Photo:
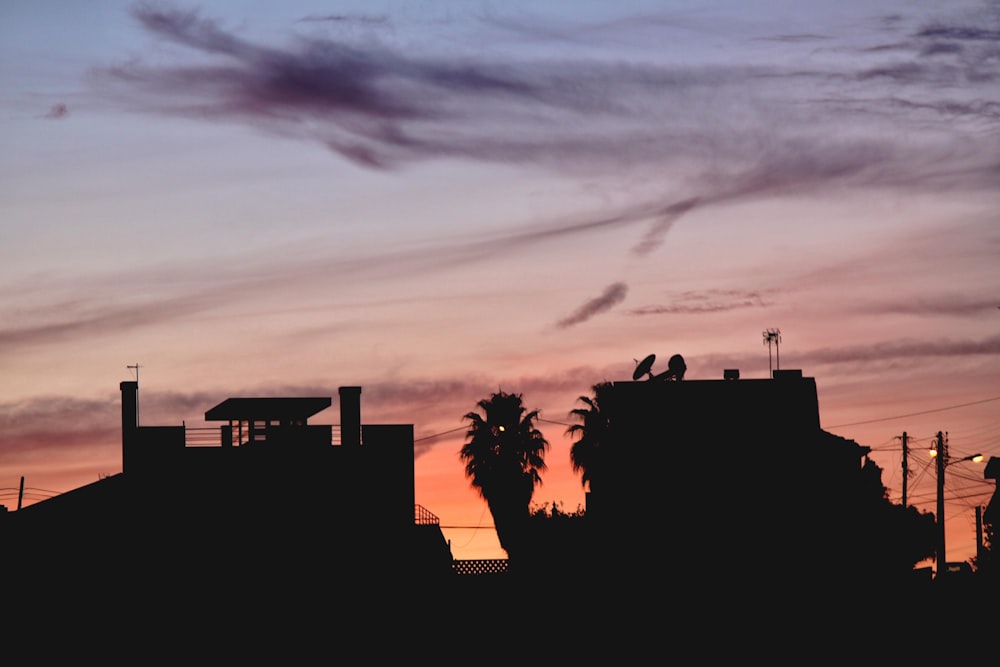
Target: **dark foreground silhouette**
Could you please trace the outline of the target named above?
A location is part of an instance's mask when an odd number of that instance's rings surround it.
[[[868,448],[820,430],[814,381],[791,372],[766,380],[688,381],[676,360],[668,381],[617,382],[592,405],[603,411],[614,456],[587,459],[589,490],[585,520],[561,531],[533,527],[516,536],[507,575],[455,576],[450,552],[434,520],[415,520],[412,425],[362,425],[358,388],[341,388],[341,442],[334,444],[330,428],[307,423],[331,399],[228,399],[205,414],[221,421],[218,446],[190,446],[184,427],[144,427],[137,422],[137,383],[122,383],[123,473],[2,517],[0,550],[5,608],[5,648],[43,660],[57,649],[80,657],[115,655],[143,661],[154,658],[200,662],[248,659],[289,662],[328,658],[387,660],[435,658],[479,662],[551,660],[624,663],[680,659],[827,662],[834,656],[872,658],[882,636],[897,660],[905,649],[889,641],[934,619],[938,632],[996,617],[996,590],[977,577],[940,582],[918,577],[906,565],[924,547],[883,558],[904,533],[886,532],[896,518],[873,520],[872,479],[861,463]]]

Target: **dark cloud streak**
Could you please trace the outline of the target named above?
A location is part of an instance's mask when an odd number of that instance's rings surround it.
[[[700,314],[726,312],[739,309],[767,307],[767,305],[761,293],[756,291],[716,290],[711,290],[703,292],[685,292],[670,296],[671,303],[664,305],[649,305],[629,310],[630,314],[640,316],[678,314]]]
[[[474,374],[433,379],[418,378],[405,382],[372,380],[364,385],[362,398],[366,423],[414,423],[417,441],[415,453],[418,457],[439,446],[451,446],[465,438],[462,429],[442,437],[433,437],[441,431],[464,426],[463,415],[475,408],[476,402],[496,390],[498,383],[507,390],[524,394],[526,403],[543,410],[543,415],[552,420],[566,420],[572,405],[560,405],[560,397],[587,394],[593,384],[603,379],[626,379],[632,371],[624,362],[619,369],[580,367],[542,376],[492,377]],[[16,403],[0,403],[0,424],[6,436],[4,446],[0,448],[0,463],[19,466],[32,459],[72,458],[74,451],[93,460],[95,448],[101,450],[106,461],[120,461],[121,434],[120,393],[108,392],[100,398],[85,399],[75,396],[54,395],[26,398]],[[205,411],[230,396],[330,396],[334,401],[332,407],[316,416],[315,423],[339,423],[339,411],[336,386],[314,382],[289,385],[261,385],[232,388],[226,395],[203,391],[181,392],[145,392],[142,397],[144,425],[186,425],[198,429]]]
[[[869,345],[862,345],[840,348],[820,348],[797,355],[802,359],[811,363],[824,364],[894,360],[923,359],[934,357],[943,358],[988,355],[1000,355],[1000,335],[977,340],[962,339],[956,340],[945,338],[934,340],[908,339],[875,342]]]
[[[601,313],[608,311],[616,305],[624,301],[628,290],[624,283],[619,282],[608,286],[599,296],[589,300],[567,317],[560,320],[556,325],[560,328],[567,328],[584,322]]]
[[[925,297],[916,297],[906,301],[886,302],[863,305],[859,310],[866,313],[877,314],[901,314],[923,316],[932,315],[936,316],[940,315],[966,318],[971,317],[994,317],[999,297],[974,297],[958,294],[942,294]]]
[[[508,61],[432,58],[416,52],[398,53],[377,43],[302,37],[286,48],[256,45],[194,12],[142,5],[133,12],[142,27],[161,40],[190,49],[204,64],[183,66],[128,64],[103,70],[100,91],[137,109],[194,118],[245,123],[284,137],[317,141],[348,159],[369,168],[389,169],[420,160],[457,157],[510,164],[537,163],[561,170],[597,170],[626,182],[651,166],[682,174],[664,182],[662,193],[603,212],[531,227],[481,233],[466,240],[340,259],[314,258],[292,266],[270,265],[270,283],[239,272],[190,308],[202,309],[251,285],[273,290],[309,268],[319,275],[387,276],[439,270],[494,258],[527,246],[640,224],[649,225],[632,250],[638,258],[653,253],[679,218],[701,208],[785,194],[816,196],[849,188],[892,187],[926,193],[960,187],[996,189],[1000,176],[994,150],[972,127],[995,128],[1000,100],[986,89],[960,98],[953,91],[969,81],[988,81],[998,76],[1000,60],[986,57],[997,36],[957,18],[937,20],[900,41],[892,20],[894,62],[862,46],[849,52],[855,59],[837,69],[785,65],[684,65],[561,60]],[[62,338],[74,328],[100,330],[101,318],[80,315],[60,323],[9,329],[0,336],[6,342]],[[930,45],[962,42],[980,50],[921,55]],[[923,141],[898,141],[909,122]],[[643,25],[671,29],[670,21],[644,17]],[[602,27],[584,27],[576,32],[598,40]],[[178,302],[164,312],[183,315],[187,306]],[[882,93],[886,80],[899,84],[890,97]],[[778,41],[793,48],[803,35]]]
[[[490,377],[474,374],[399,382],[374,380],[365,384],[363,397],[366,419],[371,423],[414,423],[418,457],[436,446],[451,446],[465,437],[461,430],[439,438],[432,437],[441,431],[462,427],[462,416],[499,386],[524,395],[526,403],[542,410],[543,418],[558,422],[569,422],[569,410],[579,406],[564,404],[569,396],[589,395],[592,385],[602,381],[630,381],[634,363],[630,358],[619,365],[600,368],[581,366],[555,374],[509,377]],[[93,446],[104,449],[108,460],[116,460],[120,451],[120,395],[110,390],[97,399],[74,396],[42,396],[0,405],[0,426],[5,434],[5,444],[0,449],[1,463],[21,465],[34,458],[71,457],[76,450],[83,456],[93,457]],[[867,364],[940,360],[1000,354],[1000,335],[977,339],[905,339],[876,341],[867,345],[817,348],[795,352],[795,367],[807,369],[825,365]],[[183,420],[193,426],[207,409],[232,395],[330,395],[337,406],[336,387],[313,382],[293,385],[238,387],[224,395],[210,392],[149,392],[143,396],[144,422],[148,425],[179,425]],[[691,379],[721,379],[722,368],[751,368],[761,365],[759,356],[706,354],[696,358],[686,356]],[[335,406],[316,423],[338,423]]]
[[[298,20],[306,23],[317,22],[352,23],[375,24],[384,24],[389,22],[388,17],[384,16],[360,15],[336,15],[308,15]]]
[[[461,56],[448,59],[397,53],[375,42],[349,44],[343,39],[301,38],[285,50],[252,44],[193,12],[144,5],[133,12],[149,34],[221,61],[186,67],[148,66],[135,62],[103,71],[102,92],[142,109],[187,116],[248,123],[281,136],[316,140],[348,159],[369,168],[388,169],[419,160],[453,157],[507,163],[533,162],[561,169],[608,169],[690,161],[694,170],[721,164],[738,177],[752,176],[760,147],[746,141],[756,130],[766,134],[771,166],[790,160],[793,166],[806,152],[816,163],[841,160],[839,131],[857,136],[855,150],[869,144],[881,150],[863,150],[869,169],[882,162],[886,170],[898,170],[910,160],[898,150],[889,150],[877,123],[861,134],[858,124],[851,128],[797,91],[819,91],[838,79],[874,82],[887,78],[909,86],[955,82],[974,75],[980,82],[997,76],[998,67],[987,60],[919,58],[927,39],[991,39],[991,33],[947,25],[926,28],[899,48],[915,58],[870,65],[860,49],[853,69],[804,71],[777,64],[769,66],[673,66],[572,59],[498,62]],[[886,101],[852,95],[859,105],[877,112]],[[897,107],[892,124],[907,121]],[[601,35],[598,27],[585,29],[595,40]],[[990,102],[969,103],[970,113]],[[919,103],[933,106],[938,100],[926,98]],[[664,20],[661,30],[677,29]],[[779,41],[797,43],[803,35]],[[703,180],[701,189],[718,187]],[[646,16],[646,29],[657,21]]]
[[[62,119],[68,117],[69,113],[68,105],[61,103],[52,106],[48,112],[41,117],[47,119]]]

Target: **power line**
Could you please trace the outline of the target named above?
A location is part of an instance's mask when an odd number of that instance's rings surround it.
[[[461,549],[467,547],[475,538],[481,525],[479,527],[475,528],[469,537],[464,544],[457,548]],[[482,525],[482,521],[488,506],[484,504],[479,521]],[[442,526],[443,529],[447,527]]]
[[[461,426],[450,430],[414,439],[414,442],[417,442],[432,439],[469,428],[466,426]],[[545,419],[539,417],[536,421],[555,424],[569,427],[571,424]]]
[[[829,429],[873,423],[939,412],[1000,400],[1000,396],[991,398],[939,408],[932,409],[911,413],[863,421],[857,422],[825,426],[824,429]],[[463,426],[457,428],[431,435],[415,439],[415,442],[431,439],[452,433],[468,427]],[[538,417],[536,421],[569,427],[573,424]],[[887,451],[881,448],[873,448],[873,451]]]
[[[414,439],[414,442],[418,442],[421,441],[435,438],[452,433],[469,428],[466,426],[461,426],[456,428],[446,431],[435,434]]]
[[[827,429],[866,424],[921,415],[955,409],[1000,400],[1000,396],[951,406],[927,410],[906,414],[864,421],[834,425],[822,427]]]

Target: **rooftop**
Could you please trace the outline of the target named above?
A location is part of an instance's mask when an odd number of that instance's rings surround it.
[[[303,397],[299,398],[277,397],[250,397],[246,398],[230,398],[210,409],[205,414],[206,421],[304,421],[332,405],[332,399],[328,397]]]

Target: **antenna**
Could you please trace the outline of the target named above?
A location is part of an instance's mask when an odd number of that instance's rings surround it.
[[[133,365],[127,365],[127,369],[135,369],[135,377],[137,386],[139,382],[139,370],[140,366],[138,362]],[[137,426],[139,422],[139,402],[138,392],[136,392],[136,413],[135,417],[136,421]]]
[[[771,366],[771,344],[774,343],[777,363],[777,369],[780,369],[780,354],[779,350],[780,336],[780,329],[775,328],[773,329],[768,328],[763,333],[763,342],[768,346],[769,354],[769,376],[773,378],[773,369]]]
[[[637,362],[637,365],[633,373],[633,380],[635,381],[644,375],[648,374],[650,379],[652,379],[653,375],[651,371],[652,366],[655,360],[655,354],[648,354],[641,362]]]

